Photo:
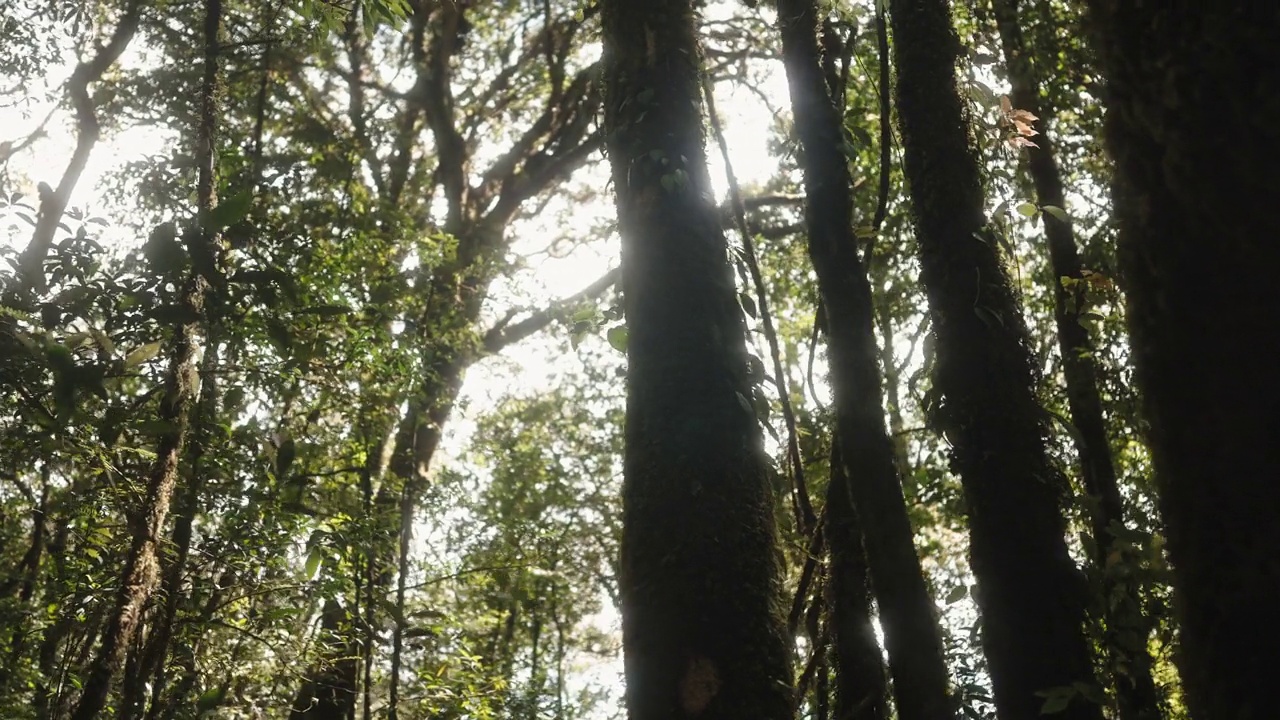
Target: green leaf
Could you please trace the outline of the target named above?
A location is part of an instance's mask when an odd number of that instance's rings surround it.
[[[872,138],[865,128],[857,124],[846,126],[853,136],[862,147],[870,147],[874,144]]]
[[[993,311],[981,306],[975,306],[974,309],[976,315],[989,327],[993,328],[997,326],[1003,327],[1003,321],[1001,317]]]
[[[201,712],[207,712],[215,708],[222,703],[227,693],[227,688],[223,686],[211,688],[200,695],[197,701],[197,710]]]
[[[1070,703],[1072,695],[1059,693],[1052,695],[1047,698],[1040,711],[1040,715],[1048,715],[1060,713],[1066,709]]]
[[[136,427],[137,432],[145,435],[154,436],[160,436],[176,432],[177,426],[173,423],[165,420],[155,419],[140,422]]]
[[[252,191],[247,190],[236,194],[219,202],[209,213],[209,230],[220,231],[241,220],[247,215],[252,206],[254,196]]]
[[[326,304],[305,308],[297,311],[298,314],[310,314],[325,318],[340,316],[349,314],[353,311],[349,306],[337,304]]]
[[[593,306],[587,306],[575,311],[569,320],[573,323],[588,322],[594,320],[597,315],[597,309]]]
[[[1041,209],[1047,214],[1064,223],[1069,223],[1070,218],[1067,212],[1061,207],[1050,205],[1044,205]]]
[[[1076,681],[1072,685],[1081,697],[1095,704],[1102,705],[1106,703],[1106,695],[1098,684]]]
[[[945,600],[947,605],[952,605],[962,600],[968,596],[968,587],[964,583],[954,588],[947,596]]]
[[[1035,216],[1038,212],[1038,208],[1034,203],[1028,202],[1023,202],[1015,207],[1016,212],[1025,217],[1030,218]]]
[[[125,369],[132,369],[153,358],[159,353],[163,345],[161,341],[157,341],[140,346],[129,352],[126,356],[124,362]]]
[[[322,562],[324,558],[322,549],[318,546],[312,548],[309,553],[304,568],[304,578],[309,581],[315,578]]]
[[[627,327],[619,325],[609,329],[606,334],[606,338],[611,347],[620,352],[626,353],[629,335]]]

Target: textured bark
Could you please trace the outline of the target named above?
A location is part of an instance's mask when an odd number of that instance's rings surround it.
[[[192,437],[186,449],[186,482],[177,503],[172,534],[173,556],[161,579],[161,592],[164,602],[151,629],[136,677],[127,677],[122,706],[129,713],[142,706],[145,688],[149,682],[151,703],[157,704],[164,695],[169,680],[165,665],[173,637],[178,608],[188,599],[180,592],[194,533],[195,520],[199,512],[205,472],[202,461],[212,441],[210,429],[216,419],[218,396],[216,380],[219,363],[219,346],[212,328],[200,370],[200,394],[191,423]]]
[[[331,600],[325,603],[321,618],[320,641],[324,647],[322,664],[311,672],[295,698],[290,714],[291,720],[349,720],[354,717],[358,663],[353,642],[350,619],[339,602]]]
[[[871,613],[871,586],[863,545],[863,534],[850,497],[844,462],[839,456],[838,445],[833,445],[831,456],[831,475],[827,491],[825,532],[828,538],[830,558],[829,573],[830,579],[827,588],[833,656],[835,665],[835,720],[886,720],[890,717],[884,664]]]
[[[632,720],[780,720],[794,716],[790,643],[782,615],[774,503],[759,428],[748,399],[751,395],[744,326],[706,166],[700,98],[700,58],[690,0],[608,0],[602,5],[605,46],[605,122],[622,238],[623,301],[629,330],[620,587],[628,712]]]
[[[134,645],[146,604],[154,591],[158,574],[158,550],[176,482],[190,414],[197,391],[197,340],[203,319],[210,278],[204,274],[213,271],[219,240],[214,232],[194,227],[187,232],[187,250],[193,260],[193,268],[183,287],[180,303],[182,316],[171,339],[165,392],[157,415],[167,428],[159,437],[155,458],[145,483],[145,491],[141,509],[131,520],[132,541],[125,562],[115,602],[102,635],[102,644],[90,667],[81,697],[71,716],[73,720],[94,720],[105,707],[110,689],[129,649]],[[222,19],[222,0],[206,0],[204,24],[204,62],[195,153],[198,160],[197,203],[200,219],[205,221],[216,202],[214,186],[214,132],[217,115],[216,94],[219,75],[219,35]]]
[[[1043,412],[1034,394],[1036,379],[1028,347],[1028,335],[1014,291],[983,215],[983,191],[956,84],[955,63],[960,47],[952,28],[947,0],[893,0],[890,5],[898,76],[896,95],[923,282],[937,344],[934,386],[942,398],[936,420],[952,446],[952,462],[965,490],[971,538],[971,564],[978,581],[977,602],[982,614],[984,644],[1000,719],[1019,720],[1037,717],[1044,702],[1036,693],[1077,683],[1093,684],[1090,649],[1084,630],[1084,590],[1082,580],[1067,551],[1061,506],[1066,484],[1047,458]],[[1077,695],[1060,716],[1069,720],[1100,720],[1101,708]]]
[[[950,716],[947,673],[936,612],[917,556],[892,444],[886,428],[871,289],[853,228],[852,179],[844,152],[843,123],[823,75],[818,32],[818,10],[814,0],[778,0],[779,23],[796,129],[802,150],[809,248],[827,317],[831,378],[836,414],[836,433],[853,503],[863,527],[863,540],[881,615],[898,712],[902,720],[930,720]]]
[[[1093,358],[1093,343],[1080,318],[1084,308],[1084,284],[1081,263],[1071,224],[1046,212],[1043,219],[1053,279],[1054,314],[1070,416],[1077,433],[1073,433],[1084,491],[1094,500],[1091,518],[1093,561],[1102,578],[1104,641],[1122,720],[1156,720],[1161,717],[1160,701],[1151,671],[1152,659],[1147,647],[1150,625],[1143,613],[1136,586],[1117,577],[1107,566],[1116,540],[1113,528],[1124,526],[1123,504],[1112,456]],[[1028,167],[1038,204],[1064,208],[1064,189],[1049,131],[1052,119],[1041,105],[1039,79],[1024,40],[1019,17],[1019,0],[994,0],[993,9],[1009,73],[1012,106],[1037,116],[1035,142],[1038,147],[1028,149]],[[1071,287],[1063,286],[1062,277],[1076,281]]]
[[[1174,575],[1176,608],[1180,618],[1181,668],[1187,706],[1196,720],[1242,720],[1275,717],[1273,682],[1276,646],[1280,645],[1280,568],[1275,555],[1280,543],[1280,374],[1265,338],[1280,326],[1274,269],[1280,266],[1277,168],[1280,164],[1280,5],[1268,2],[1204,3],[1095,0],[1091,5],[1107,83],[1109,147],[1116,161],[1115,203],[1133,352]]]

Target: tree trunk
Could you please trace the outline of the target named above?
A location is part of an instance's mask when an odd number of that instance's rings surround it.
[[[887,434],[871,290],[853,229],[852,183],[844,148],[843,123],[824,80],[818,34],[818,10],[813,0],[778,0],[779,23],[796,129],[802,148],[801,160],[807,197],[806,213],[810,252],[827,316],[831,374],[840,456],[848,469],[849,489],[864,531],[863,539],[885,635],[898,712],[902,720],[929,720],[949,716],[948,677],[935,610],[916,552],[891,440]]]
[[[971,536],[971,564],[978,581],[977,602],[982,614],[983,641],[1001,720],[1036,718],[1047,701],[1036,694],[1081,683],[1093,688],[1090,648],[1084,630],[1084,587],[1064,541],[1065,521],[1060,508],[1066,484],[1047,458],[1043,409],[1038,405],[1026,327],[1013,289],[984,216],[982,186],[957,87],[955,64],[960,47],[952,28],[947,0],[893,0],[891,6],[898,80],[896,93],[921,269],[938,351],[933,383],[941,398],[936,420],[952,447],[952,462],[965,490]],[[1101,707],[1076,693],[1060,716],[1069,720],[1101,720]]]
[[[781,609],[780,566],[768,465],[754,411],[744,326],[706,166],[700,97],[700,55],[691,0],[607,0],[604,4],[606,130],[621,231],[623,299],[629,334],[620,586],[627,704],[631,720],[783,720],[794,716],[791,646]]]
[[[155,588],[158,572],[157,552],[178,474],[179,461],[198,384],[196,363],[197,337],[205,312],[205,301],[211,278],[205,275],[215,270],[207,261],[216,258],[219,239],[207,226],[211,210],[216,205],[214,139],[217,116],[216,91],[219,78],[219,36],[222,19],[222,0],[206,0],[204,28],[204,65],[200,96],[198,136],[195,141],[198,171],[197,206],[200,226],[187,229],[188,251],[193,260],[192,270],[184,285],[180,302],[183,315],[173,334],[165,392],[159,408],[159,418],[168,428],[160,435],[155,458],[146,482],[143,505],[132,521],[132,543],[127,555],[114,607],[111,611],[100,648],[91,665],[80,700],[72,714],[73,720],[95,720],[104,707],[118,670],[139,629],[145,606]]]
[[[1078,433],[1073,434],[1079,461],[1083,488],[1092,498],[1092,559],[1102,578],[1104,645],[1109,657],[1121,720],[1158,720],[1161,716],[1160,703],[1151,670],[1152,659],[1147,647],[1150,625],[1141,608],[1136,586],[1117,577],[1107,566],[1116,540],[1113,527],[1124,527],[1123,506],[1096,379],[1092,340],[1082,323],[1085,283],[1071,223],[1048,213],[1042,213],[1052,272],[1055,321],[1071,420]],[[1024,41],[1019,16],[1019,0],[994,0],[993,7],[1011,84],[1011,102],[1016,109],[1025,110],[1038,117],[1036,148],[1028,148],[1028,166],[1039,206],[1064,207],[1064,189],[1048,130],[1051,119],[1041,106],[1039,80]],[[1061,278],[1069,278],[1075,283],[1065,286]]]
[[[349,720],[354,717],[358,666],[358,660],[355,650],[355,633],[351,632],[352,623],[346,611],[338,601],[331,599],[324,604],[321,621],[321,642],[324,647],[322,665],[311,671],[294,700],[290,714],[291,720]]]
[[[830,554],[828,600],[836,682],[834,720],[886,720],[890,717],[887,700],[888,690],[880,645],[876,637],[871,610],[871,590],[866,559],[863,550],[863,533],[852,503],[844,463],[839,456],[838,444],[833,443],[831,454],[831,473],[827,494],[825,530]]]
[[[1144,3],[1127,0],[1094,0],[1091,5],[1108,88],[1108,144],[1116,162],[1115,203],[1134,359],[1174,573],[1175,601],[1180,620],[1181,667],[1187,705],[1196,720],[1239,720],[1274,716],[1274,651],[1280,643],[1280,568],[1275,555],[1280,543],[1280,414],[1280,375],[1264,337],[1280,326],[1274,269],[1280,265],[1277,169],[1280,165],[1280,131],[1274,121],[1280,105],[1280,5],[1267,2],[1205,3]]]

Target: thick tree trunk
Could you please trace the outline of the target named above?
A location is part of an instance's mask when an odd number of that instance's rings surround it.
[[[885,635],[898,712],[902,720],[931,720],[949,716],[948,676],[935,609],[916,552],[892,444],[886,429],[871,289],[853,228],[852,183],[844,148],[843,124],[823,75],[818,33],[818,10],[814,0],[778,0],[779,24],[797,134],[801,143],[810,252],[827,316],[831,373],[840,456],[848,469],[848,487],[863,528],[863,540]]]
[[[965,488],[971,536],[971,563],[978,582],[977,602],[982,613],[983,641],[1001,720],[1037,718],[1045,701],[1036,693],[1093,681],[1090,649],[1084,630],[1084,592],[1082,580],[1067,551],[1061,503],[1066,485],[1047,457],[1043,411],[1034,394],[1035,381],[1025,324],[983,213],[983,190],[956,83],[955,63],[960,46],[952,28],[947,0],[894,0],[890,3],[898,80],[896,93],[923,280],[938,347],[934,383],[942,398],[937,421],[953,448],[953,465]],[[1101,708],[1077,694],[1060,716],[1069,720],[1101,720]]]
[[[773,496],[758,423],[749,400],[752,394],[744,326],[706,166],[700,98],[700,55],[691,0],[606,0],[604,5],[606,128],[622,237],[623,301],[629,329],[623,531],[620,578],[627,704],[631,720],[782,720],[794,716],[790,643],[782,614]]]
[[[1196,720],[1238,720],[1273,717],[1275,652],[1280,643],[1280,567],[1275,556],[1280,543],[1280,374],[1266,338],[1280,326],[1275,274],[1280,261],[1277,169],[1280,163],[1280,5],[1269,2],[1202,3],[1095,0],[1091,4],[1107,83],[1109,147],[1116,161],[1115,203],[1134,357],[1173,568],[1182,650],[1181,667],[1187,705]]]
[[[1077,431],[1074,435],[1084,491],[1094,499],[1092,513],[1093,561],[1102,578],[1105,632],[1104,645],[1109,657],[1121,720],[1157,720],[1161,717],[1160,702],[1151,671],[1152,659],[1146,644],[1150,626],[1142,610],[1137,587],[1120,579],[1107,568],[1115,541],[1114,527],[1124,526],[1123,504],[1114,466],[1093,359],[1093,344],[1087,329],[1081,323],[1085,282],[1071,223],[1046,212],[1043,217],[1053,279],[1054,312],[1070,417]],[[1038,116],[1036,148],[1028,148],[1028,166],[1039,206],[1064,207],[1064,189],[1048,128],[1052,120],[1041,106],[1039,81],[1023,37],[1019,16],[1019,0],[994,0],[993,9],[1009,73],[1012,106]],[[1076,281],[1071,287],[1063,285],[1062,277]]]
[[[200,95],[198,136],[195,141],[198,170],[197,207],[202,227],[188,229],[188,251],[193,260],[193,269],[184,284],[181,297],[183,320],[177,325],[172,338],[165,392],[159,408],[159,419],[168,427],[159,438],[156,455],[146,482],[142,507],[132,520],[132,542],[125,562],[116,599],[103,634],[102,644],[89,669],[82,694],[72,714],[73,720],[95,720],[103,709],[116,676],[139,631],[144,608],[154,590],[158,573],[158,550],[178,473],[179,462],[198,383],[196,361],[198,336],[210,279],[204,274],[216,270],[208,265],[217,255],[218,236],[204,226],[216,201],[214,165],[214,135],[217,117],[216,93],[219,76],[219,36],[222,20],[222,0],[206,0],[204,24],[204,65]]]
[[[880,645],[876,636],[871,610],[871,586],[863,545],[863,533],[851,500],[844,462],[839,456],[838,444],[833,444],[831,455],[831,474],[827,491],[825,531],[830,555],[828,597],[833,656],[835,665],[835,720],[887,720],[890,716],[888,706],[888,691]]]

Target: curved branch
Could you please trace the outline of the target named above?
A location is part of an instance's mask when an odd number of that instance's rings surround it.
[[[544,329],[568,310],[586,300],[599,297],[615,285],[619,278],[619,269],[613,269],[579,292],[561,299],[515,323],[500,323],[485,333],[482,346],[485,354],[496,354],[508,346],[524,339]]]
[[[78,65],[67,82],[67,91],[75,111],[78,128],[77,142],[71,158],[55,190],[43,185],[41,190],[39,216],[30,243],[20,256],[20,282],[25,289],[41,293],[48,289],[43,270],[44,261],[53,244],[54,236],[71,196],[87,164],[90,155],[100,136],[100,126],[93,103],[88,93],[88,85],[101,79],[106,70],[117,61],[138,30],[142,5],[141,0],[131,0],[114,32],[105,46],[101,47],[93,58]]]

